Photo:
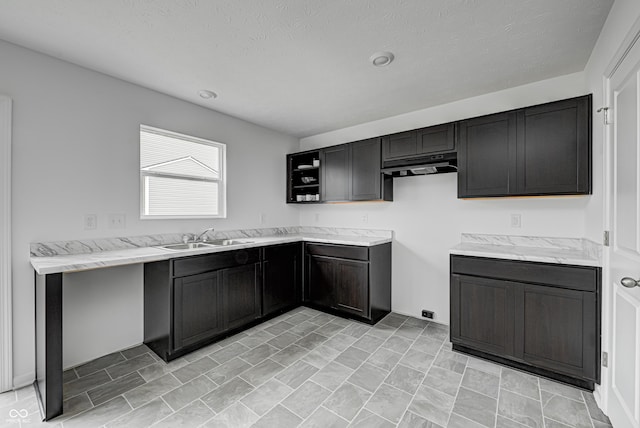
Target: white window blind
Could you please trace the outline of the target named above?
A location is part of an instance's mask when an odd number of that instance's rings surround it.
[[[141,218],[182,218],[225,217],[225,160],[226,148],[224,144],[141,125],[140,134]]]

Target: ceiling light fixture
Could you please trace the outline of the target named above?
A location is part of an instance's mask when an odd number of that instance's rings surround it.
[[[207,90],[200,90],[198,93],[199,96],[204,99],[213,99],[217,98],[218,95],[214,92]]]
[[[382,67],[386,66],[391,63],[394,59],[394,55],[390,52],[376,52],[369,58],[372,64],[377,67]]]

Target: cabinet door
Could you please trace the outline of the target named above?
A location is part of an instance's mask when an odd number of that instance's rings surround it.
[[[414,156],[418,153],[417,138],[417,134],[415,130],[384,136],[382,139],[382,148],[383,152],[382,157],[383,161],[394,160]]]
[[[591,192],[591,132],[591,96],[566,100],[524,109],[518,112],[517,178],[518,184],[517,193],[525,195],[550,194],[574,194]]]
[[[349,201],[351,181],[349,148],[347,144],[322,149],[321,158],[322,181],[321,183],[322,201]]]
[[[458,167],[458,198],[490,196],[504,196],[515,192],[516,174],[516,112],[509,112],[492,115],[464,121],[459,124]]]
[[[421,129],[417,131],[417,151],[419,155],[428,154],[432,154],[444,152],[450,152],[455,150],[455,123],[450,123]]]
[[[309,255],[307,256],[306,291],[305,299],[312,303],[332,308],[334,299],[335,275],[335,263],[334,259],[325,257]]]
[[[265,260],[263,263],[263,315],[267,315],[284,308],[295,305],[300,301],[301,287],[301,245],[297,243],[295,244],[271,247],[265,248]]]
[[[340,310],[348,312],[367,318],[369,317],[369,272],[368,274],[369,262],[335,259],[335,268],[334,307]]]
[[[224,331],[224,321],[222,315],[222,290],[219,272],[213,272],[182,278],[175,278],[173,290],[174,298],[173,320],[174,330],[174,342],[172,347],[176,350],[214,336]]]
[[[515,305],[514,296],[515,285],[511,282],[453,274],[451,278],[451,339],[453,343],[471,347],[489,353],[500,356],[514,356],[514,309]]]
[[[259,317],[261,313],[261,302],[259,286],[260,284],[259,276],[260,270],[260,263],[255,263],[222,270],[221,274],[223,286],[224,318],[226,328],[229,329],[241,326]]]
[[[597,380],[597,370],[598,346],[596,293],[571,290],[535,285],[522,284],[521,291],[516,298],[516,330],[518,339],[516,346],[517,357],[531,364],[569,375]]]
[[[351,200],[370,200],[381,199],[381,163],[380,140],[377,138],[351,143]]]

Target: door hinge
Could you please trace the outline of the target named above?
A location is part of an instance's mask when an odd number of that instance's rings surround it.
[[[596,111],[598,112],[596,113],[604,112],[604,124],[607,125],[612,123],[609,120],[609,107],[602,107]]]
[[[604,231],[603,238],[603,245],[608,247],[609,245],[610,247],[610,232],[608,231]]]
[[[602,366],[604,367],[608,367],[608,354],[607,352],[603,352],[602,355]]]

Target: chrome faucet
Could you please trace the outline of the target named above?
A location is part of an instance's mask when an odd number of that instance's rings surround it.
[[[212,231],[216,230],[212,227],[205,230],[201,233],[195,237],[193,242],[206,242],[206,234],[211,231]]]

